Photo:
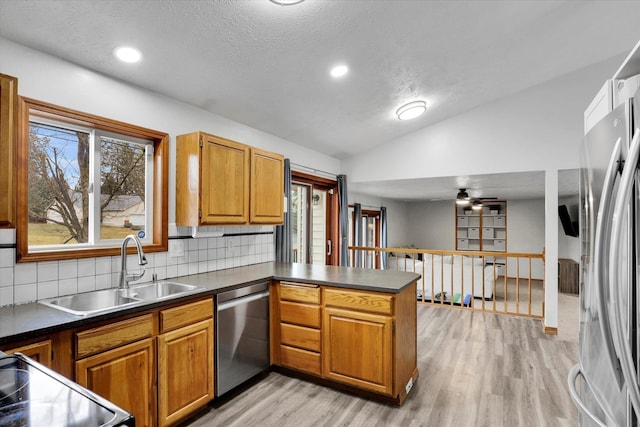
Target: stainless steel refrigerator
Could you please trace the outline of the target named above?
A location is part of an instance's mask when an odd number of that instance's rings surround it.
[[[582,148],[581,186],[580,193],[581,208],[580,225],[581,254],[579,363],[570,371],[568,380],[571,397],[579,409],[579,426],[637,426],[640,418],[640,388],[638,384],[640,299],[640,171],[638,162],[640,149],[640,42],[632,51],[612,78],[607,81],[585,113],[585,136]]]

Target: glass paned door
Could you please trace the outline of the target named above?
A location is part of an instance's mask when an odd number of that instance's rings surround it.
[[[296,183],[292,183],[291,192],[291,225],[292,253],[293,257],[292,261],[298,263],[308,263],[308,256],[310,227],[309,202],[311,190],[310,185]]]

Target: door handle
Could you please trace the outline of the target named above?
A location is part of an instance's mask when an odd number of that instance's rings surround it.
[[[622,173],[620,181],[618,194],[614,205],[610,247],[609,270],[609,286],[612,296],[611,300],[613,315],[612,334],[615,338],[613,342],[619,358],[623,376],[627,384],[630,400],[635,410],[636,414],[640,414],[640,388],[637,379],[631,347],[624,335],[624,315],[621,302],[623,297],[621,284],[629,284],[628,271],[618,268],[621,249],[621,244],[624,240],[622,233],[625,229],[623,220],[627,213],[633,190],[640,152],[640,129],[636,129]]]
[[[586,406],[582,401],[575,387],[575,382],[578,375],[582,375],[581,366],[577,363],[571,370],[568,376],[568,383],[569,393],[571,398],[580,411],[589,417],[596,424],[600,427],[607,427],[605,423],[604,423],[593,414]]]
[[[618,171],[617,163],[621,160],[622,141],[619,137],[616,142],[606,171],[598,211],[598,217],[596,221],[593,261],[593,276],[596,293],[596,308],[605,351],[610,365],[616,373],[615,379],[621,387],[622,374],[616,354],[611,332],[608,302],[610,297],[607,285],[608,281],[607,270],[608,265],[606,261],[609,256],[606,245],[610,240],[609,227],[611,214],[613,191]]]
[[[333,241],[329,240],[327,241],[328,249],[327,255],[330,256],[331,256],[332,252],[332,242]]]

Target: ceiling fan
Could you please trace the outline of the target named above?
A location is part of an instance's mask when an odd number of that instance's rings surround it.
[[[483,201],[492,200],[496,200],[498,197],[493,197],[471,198],[465,188],[460,188],[456,196],[456,204],[460,206],[464,206],[471,205],[472,209],[477,210],[482,209],[483,205]]]

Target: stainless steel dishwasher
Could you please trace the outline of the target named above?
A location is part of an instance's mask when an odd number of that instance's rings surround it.
[[[217,295],[216,326],[216,348],[215,395],[219,396],[223,394],[268,368],[270,364],[269,335],[269,282],[263,282],[222,293]]]

